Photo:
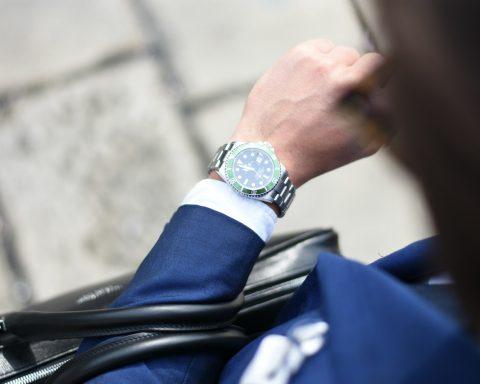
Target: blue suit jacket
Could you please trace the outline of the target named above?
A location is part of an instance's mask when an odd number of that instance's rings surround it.
[[[305,319],[324,319],[330,326],[326,344],[320,352],[307,360],[291,382],[300,383],[480,383],[480,358],[476,346],[455,323],[437,311],[413,293],[401,280],[423,279],[427,273],[425,260],[430,251],[430,242],[423,241],[406,248],[368,267],[330,254],[321,254],[316,268],[290,301],[279,318],[277,326],[267,333],[286,334],[296,324]],[[129,287],[114,303],[115,307],[159,303],[192,303],[219,302],[232,299],[241,293],[255,260],[265,243],[248,228],[226,216],[204,207],[184,206],[178,210],[141,266]],[[210,353],[160,358],[116,370],[92,380],[95,384],[106,383],[203,383],[219,382],[226,383],[237,383],[264,335],[248,345],[226,364],[220,356]],[[106,340],[89,339],[82,344],[82,351]]]

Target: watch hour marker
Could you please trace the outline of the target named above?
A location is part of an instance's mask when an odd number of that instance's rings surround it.
[[[239,177],[237,178],[242,179],[242,176],[240,175],[237,176]]]
[[[264,178],[268,180],[270,178],[266,175],[263,175],[263,179]]]
[[[248,186],[246,185],[248,185],[248,181],[250,180],[246,179],[244,183],[244,185]]]
[[[255,187],[257,185],[254,183],[252,183],[252,187]]]

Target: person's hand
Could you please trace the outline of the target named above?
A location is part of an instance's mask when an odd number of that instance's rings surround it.
[[[241,120],[230,141],[269,141],[274,147],[280,161],[285,165],[293,183],[297,188],[314,177],[374,153],[380,148],[374,146],[365,146],[348,126],[347,120],[336,111],[336,103],[347,91],[382,64],[383,58],[378,54],[370,53],[361,57],[354,49],[337,46],[327,40],[311,40],[297,46],[283,57],[256,83],[248,97]]]

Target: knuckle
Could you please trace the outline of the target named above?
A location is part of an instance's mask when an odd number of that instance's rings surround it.
[[[311,59],[313,58],[313,53],[311,49],[308,46],[304,45],[300,45],[296,47],[292,51],[294,59],[301,61]]]
[[[350,47],[343,46],[339,46],[332,50],[330,54],[333,57],[341,63],[345,64],[350,65],[354,63],[358,60],[359,60],[360,56],[359,52],[355,49]]]
[[[293,49],[293,60],[305,68],[309,68],[310,70],[319,66],[322,66],[322,58],[320,54],[314,49],[308,45],[303,44],[298,46]]]
[[[300,55],[309,54],[312,52],[311,45],[308,43],[310,42],[305,42],[295,46],[292,51],[292,52]]]
[[[314,49],[315,49],[322,53],[325,53],[332,50],[335,46],[333,42],[331,40],[325,39],[318,39],[314,40],[310,40],[310,43]]]
[[[371,52],[366,54],[361,57],[361,60],[368,63],[371,67],[378,67],[385,63],[385,57],[378,53]]]
[[[332,60],[334,59],[328,57],[324,57],[316,61],[316,67],[318,72],[325,73],[330,73],[335,68],[336,64],[335,60]]]
[[[332,50],[335,46],[333,42],[327,39],[312,39],[304,42],[296,46],[292,50],[293,54],[297,57],[302,58],[315,58]]]

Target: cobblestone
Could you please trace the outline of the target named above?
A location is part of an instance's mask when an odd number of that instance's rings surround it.
[[[199,163],[183,132],[168,96],[158,85],[156,72],[150,61],[139,61],[99,73],[87,79],[22,100],[0,118],[0,178],[4,201],[20,242],[20,250],[39,298],[135,269],[156,239],[165,223],[188,189],[200,176],[195,165]]]
[[[10,276],[8,272],[8,269],[5,262],[5,257],[2,251],[0,251],[0,312],[8,311],[13,307],[14,303],[12,302],[10,293],[11,293],[10,285],[11,281],[10,280]]]
[[[152,246],[163,226],[191,186],[204,175],[204,152],[213,153],[227,138],[238,121],[249,86],[286,50],[305,39],[327,37],[339,44],[350,45],[362,50],[367,44],[347,0],[211,0],[200,2],[192,0],[1,0],[0,5],[0,194],[5,212],[14,231],[19,253],[38,300],[134,269]],[[424,206],[412,181],[382,153],[372,158],[328,174],[301,189],[297,200],[288,216],[279,222],[277,232],[322,226],[333,227],[339,231],[343,250],[347,256],[368,262],[431,232]],[[12,282],[0,246],[0,312],[18,304],[12,299]]]
[[[142,37],[126,0],[41,0],[1,0],[0,7],[0,92],[40,84],[44,85],[51,81],[71,72],[80,70],[118,52],[134,49],[142,45]]]
[[[195,0],[172,1],[168,0],[147,0],[151,7],[156,13],[157,19],[169,41],[173,58],[185,82],[189,95],[196,97],[234,85],[252,81],[264,72],[269,66],[294,45],[306,39],[327,37],[339,44],[344,44],[362,48],[363,39],[347,0],[300,0],[296,1],[274,0],[214,0],[199,2]]]
[[[308,184],[299,193],[296,204],[289,216],[279,223],[277,231],[293,230],[301,224],[302,228],[321,227],[333,227],[340,235],[341,250],[345,256],[364,263],[369,263],[420,239],[432,235],[424,203],[420,198],[415,184],[412,179],[394,164],[386,152],[383,151],[376,155],[324,175]]]

